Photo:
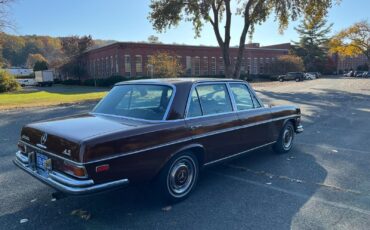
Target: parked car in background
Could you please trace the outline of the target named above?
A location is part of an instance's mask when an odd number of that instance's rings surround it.
[[[355,71],[354,73],[354,77],[362,77],[362,76],[364,72],[365,71]]]
[[[86,194],[154,180],[159,193],[168,201],[176,202],[185,199],[194,188],[199,176],[200,169],[263,147],[272,146],[277,153],[286,153],[291,150],[295,134],[303,131],[300,108],[293,106],[264,106],[248,83],[242,80],[185,78],[187,79],[156,79],[129,81],[116,84],[106,97],[101,100],[91,113],[29,124],[23,127],[14,163],[23,170],[48,185],[67,194]]]
[[[23,87],[30,86],[35,86],[37,85],[37,81],[36,83],[35,79],[31,78],[32,79],[16,79],[19,84]]]
[[[54,81],[54,75],[52,70],[44,70],[42,71],[35,71],[35,79],[38,85],[41,86],[52,86]]]
[[[304,75],[306,80],[313,80],[317,78],[316,75],[316,73],[308,72],[310,73],[305,73]]]
[[[354,71],[350,70],[352,71],[346,72],[348,73],[343,74],[343,76],[348,77],[354,77]]]
[[[304,73],[300,72],[289,72],[285,75],[279,75],[277,78],[277,80],[281,82],[289,80],[294,80],[298,82],[299,81],[303,81],[305,77],[304,78]]]
[[[365,78],[370,77],[370,71],[366,71],[362,74],[363,75],[361,76]]]

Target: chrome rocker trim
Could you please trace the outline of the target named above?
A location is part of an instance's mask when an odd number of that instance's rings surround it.
[[[64,193],[74,195],[83,195],[97,192],[116,188],[121,186],[128,185],[129,181],[128,179],[123,179],[109,182],[101,184],[94,184],[94,181],[92,179],[88,179],[78,180],[60,173],[53,171],[48,172],[44,175],[39,174],[30,164],[27,157],[22,155],[19,150],[16,154],[16,159],[13,160],[13,163],[20,168],[42,182]]]

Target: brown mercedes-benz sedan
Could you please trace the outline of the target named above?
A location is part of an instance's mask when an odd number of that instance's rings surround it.
[[[39,180],[64,193],[71,194],[84,194],[116,188],[126,185],[155,180],[158,183],[156,187],[167,200],[178,201],[187,197],[194,188],[201,168],[271,144],[277,153],[287,153],[292,147],[295,134],[303,131],[300,119],[300,109],[294,106],[282,106],[270,107],[264,106],[248,83],[240,80],[216,79],[188,79],[158,79],[129,81],[116,84],[106,97],[100,101],[90,113],[29,124],[23,127],[14,163],[19,167]]]

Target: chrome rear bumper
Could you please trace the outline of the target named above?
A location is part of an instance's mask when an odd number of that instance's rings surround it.
[[[129,183],[129,179],[123,179],[100,184],[95,184],[92,179],[85,179],[79,180],[54,171],[48,171],[41,173],[37,170],[32,162],[30,163],[29,159],[18,151],[16,154],[16,158],[17,159],[13,160],[14,164],[23,170],[42,182],[64,193],[74,195],[81,195],[93,193],[101,191],[108,190],[123,186]]]

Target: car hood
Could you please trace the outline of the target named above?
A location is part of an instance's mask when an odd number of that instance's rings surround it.
[[[138,127],[149,125],[148,123],[121,118],[91,114],[85,114],[81,115],[66,117],[29,124],[23,127],[21,134],[21,140],[32,145],[51,153],[65,157],[73,160],[80,161],[80,155],[83,149],[83,143],[94,138],[118,132],[124,132],[129,131]]]

